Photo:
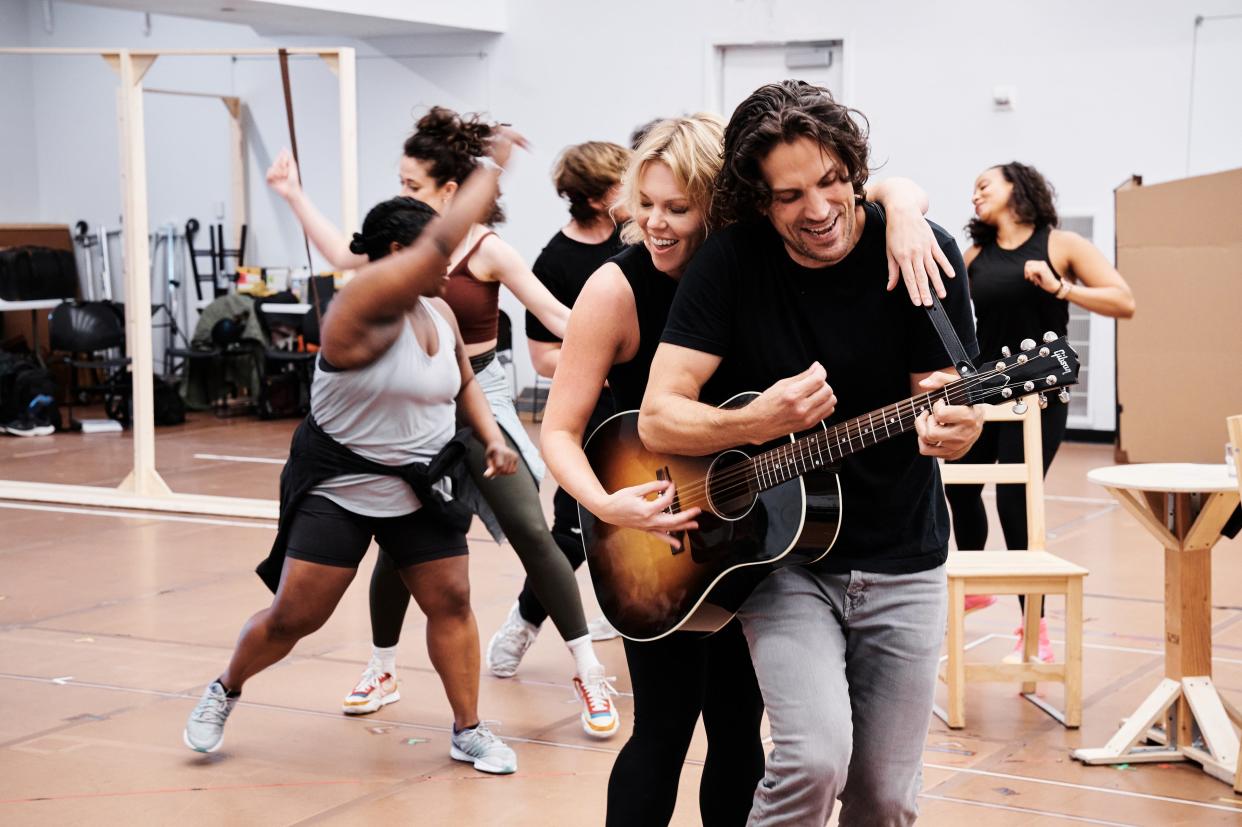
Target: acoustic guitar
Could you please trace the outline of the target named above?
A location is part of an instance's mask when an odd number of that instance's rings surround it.
[[[645,531],[608,525],[580,507],[580,522],[590,576],[604,615],[626,639],[652,641],[679,629],[711,633],[725,626],[756,585],[777,567],[817,562],[829,554],[845,516],[836,466],[848,455],[913,430],[916,418],[939,400],[955,405],[992,404],[1013,400],[1017,414],[1025,410],[1024,396],[1058,391],[1064,401],[1078,378],[1079,357],[1066,340],[1048,332],[1041,346],[1025,339],[1018,354],[975,372],[938,389],[833,425],[828,424],[760,446],[740,447],[697,458],[648,452],[638,437],[638,411],[620,412],[599,425],[583,448],[594,472],[608,492],[657,480],[671,480],[677,488],[670,512],[699,507],[698,529],[682,533],[678,550]],[[742,393],[722,404],[720,408],[740,408],[755,400],[759,393]]]

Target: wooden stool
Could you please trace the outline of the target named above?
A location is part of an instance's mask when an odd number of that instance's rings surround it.
[[[937,708],[936,712],[952,729],[965,726],[965,686],[970,681],[1004,681],[1021,682],[1024,697],[1068,727],[1077,728],[1081,723],[1082,667],[1082,579],[1089,573],[1086,569],[1044,551],[954,551],[949,554],[947,566],[949,611],[948,616],[948,661],[942,677],[948,688],[947,711]],[[1023,648],[1025,663],[967,664],[965,658],[965,597],[973,594],[1025,595]],[[1065,661],[1045,664],[1037,658],[1041,604],[1044,595],[1064,595],[1066,602]],[[1062,682],[1065,687],[1065,709],[1060,711],[1035,694],[1037,681]]]

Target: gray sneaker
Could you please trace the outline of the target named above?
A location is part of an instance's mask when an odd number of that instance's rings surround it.
[[[499,774],[513,774],[517,768],[516,754],[485,726],[483,722],[475,727],[452,733],[450,754],[453,759],[472,763],[475,769],[485,772]]]
[[[223,687],[217,679],[207,687],[202,697],[190,715],[183,733],[183,741],[190,748],[201,753],[210,753],[216,751],[222,743],[224,725],[237,702],[237,698],[228,697]]]

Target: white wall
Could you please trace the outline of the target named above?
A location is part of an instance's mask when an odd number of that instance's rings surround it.
[[[27,23],[26,35],[4,41],[44,45],[162,46],[349,45],[358,47],[360,205],[363,210],[395,191],[395,161],[414,114],[430,103],[487,111],[525,131],[535,149],[507,178],[505,237],[530,260],[567,216],[546,177],[553,158],[564,145],[590,139],[626,140],[631,128],[656,116],[695,111],[708,103],[710,43],[831,37],[845,40],[846,101],[870,117],[877,175],[909,175],[930,191],[932,219],[957,232],[968,218],[970,186],[982,167],[1016,158],[1036,165],[1057,185],[1061,210],[1095,217],[1098,245],[1112,258],[1112,188],[1134,172],[1155,183],[1187,173],[1187,120],[1194,16],[1234,12],[1238,0],[1203,0],[1191,9],[1174,0],[1021,3],[988,1],[849,3],[837,0],[634,0],[623,7],[559,0],[511,2],[506,35],[419,36],[353,42],[330,38],[262,38],[242,27],[154,15],[151,37],[142,37],[140,14],[56,2],[56,32],[45,35],[38,0],[0,0],[0,15]],[[86,58],[41,58],[32,81],[36,164],[24,163],[33,147],[0,130],[0,159],[38,181],[41,220],[116,221],[119,202],[111,73]],[[250,206],[256,264],[298,264],[301,239],[286,210],[265,191],[261,176],[269,159],[286,141],[276,61],[164,58],[148,74],[147,85],[222,91],[242,96],[250,108]],[[152,223],[214,218],[214,204],[228,197],[221,113],[193,104],[147,99]],[[334,217],[338,195],[335,79],[312,59],[294,63],[295,104],[308,191]],[[990,90],[1000,83],[1017,89],[1015,111],[994,112]],[[1242,113],[1236,109],[1207,127],[1242,133]],[[1212,165],[1242,166],[1242,141],[1231,158],[1214,151]],[[1097,379],[1108,376],[1105,347],[1092,353]],[[519,351],[519,385],[531,382],[529,364]],[[522,314],[508,295],[504,303],[520,327]]]
[[[4,153],[0,158],[0,222],[16,223],[30,220],[39,214],[38,203],[39,192],[37,171],[32,164],[20,162],[33,156],[36,141],[32,114],[33,108],[31,73],[31,59],[23,56],[0,56],[0,150]],[[28,8],[24,2],[0,2],[0,37],[6,45],[27,46]]]

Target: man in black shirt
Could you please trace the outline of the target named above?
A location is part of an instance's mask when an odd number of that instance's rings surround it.
[[[652,451],[703,455],[804,430],[831,416],[844,420],[942,386],[957,375],[924,309],[885,289],[884,212],[862,196],[867,174],[868,140],[853,111],[834,102],[828,91],[797,81],[761,87],[737,108],[726,130],[723,170],[717,180],[713,219],[730,225],[710,235],[682,278],[652,370],[639,424],[640,435]],[[751,813],[751,823],[824,824],[839,796],[842,824],[912,824],[946,614],[947,514],[935,457],[956,458],[966,452],[980,434],[983,410],[940,403],[919,417],[915,434],[902,435],[848,456],[840,467],[844,524],[830,553],[815,566],[782,568],[764,580],[739,611],[771,722],[774,746]],[[945,310],[972,357],[977,354],[966,279],[946,281]],[[952,236],[932,224],[941,249],[956,272],[965,270]],[[767,388],[746,408],[724,411],[705,403]]]

